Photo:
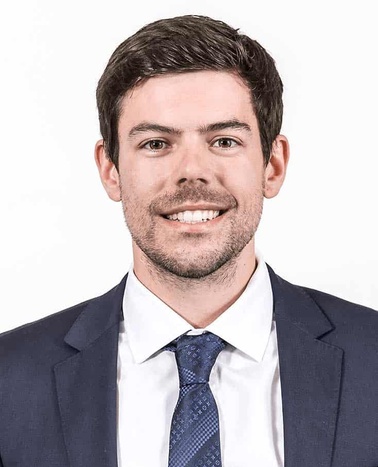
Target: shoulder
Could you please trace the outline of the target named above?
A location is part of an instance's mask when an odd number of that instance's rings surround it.
[[[360,347],[367,351],[378,352],[378,312],[373,309],[357,304],[324,292],[307,287],[292,284],[280,277],[268,266],[272,288],[277,319],[285,319],[299,327],[308,331],[313,335],[331,344],[355,350]]]
[[[361,356],[366,360],[370,354],[375,362],[378,350],[378,312],[374,309],[351,302],[324,292],[305,287],[299,287],[316,305],[326,317],[333,327],[332,331],[323,337],[324,341],[341,347],[345,350]]]
[[[122,298],[126,279],[124,278],[120,284],[104,294],[43,318],[39,320],[6,332],[0,335],[0,393],[13,397],[9,390],[21,385],[21,389],[18,394],[41,394],[46,394],[46,388],[52,388],[54,384],[53,372],[56,365],[78,354],[80,350],[87,347],[120,320],[120,311],[122,311]]]
[[[304,309],[313,309],[313,306],[321,310],[326,317],[332,322],[339,324],[345,323],[354,324],[359,322],[370,323],[375,326],[378,325],[378,312],[371,308],[355,303],[349,301],[326,292],[303,286],[291,283],[276,274],[268,264],[268,267],[274,299],[279,301],[283,299],[292,307],[299,306],[305,313]]]
[[[106,327],[116,315],[118,320],[118,311],[122,308],[121,304],[127,276],[125,276],[120,283],[113,288],[102,295],[90,299],[36,321],[24,325],[4,333],[0,335],[0,359],[4,356],[17,355],[20,351],[24,354],[29,352],[33,354],[41,349],[45,354],[52,349],[66,348],[65,339],[74,326],[79,327],[83,334],[87,334],[97,328]]]
[[[64,337],[78,317],[81,313],[92,300],[86,301],[33,322],[21,326],[0,334],[0,366],[2,360],[6,360],[8,365],[15,363],[21,359],[29,360],[39,354],[44,355],[48,358],[48,354],[52,354],[56,355],[61,353],[64,359],[65,350],[67,346],[64,342]]]
[[[53,383],[53,369],[56,364],[78,353],[64,341],[65,336],[89,302],[85,302],[4,333],[0,337],[0,386],[1,400],[10,402],[12,395],[11,391],[17,391],[14,397],[21,397],[18,395],[23,393],[23,397],[28,397],[26,393],[35,394],[45,394],[46,388],[51,388]]]
[[[377,326],[378,324],[378,312],[371,308],[355,303],[346,300],[330,294],[307,287],[300,287],[322,310],[330,318],[337,321],[338,324],[346,323],[348,322],[353,324],[366,323]]]

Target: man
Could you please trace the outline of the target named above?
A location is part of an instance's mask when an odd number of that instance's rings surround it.
[[[3,335],[0,340],[1,351],[0,374],[1,412],[0,451],[3,466],[102,466],[117,467],[153,466],[366,467],[378,466],[378,319],[374,311],[313,290],[292,285],[277,276],[255,252],[254,236],[261,216],[263,199],[277,196],[283,182],[289,156],[288,141],[280,133],[282,114],[282,84],[272,59],[258,43],[221,22],[204,17],[187,16],[150,23],[120,45],[113,54],[98,85],[97,95],[102,139],[96,145],[95,156],[101,179],[110,199],[122,202],[124,215],[133,240],[133,268],[117,287],[104,295]]]

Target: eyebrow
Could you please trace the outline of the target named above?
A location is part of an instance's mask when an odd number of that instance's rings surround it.
[[[149,132],[156,132],[169,134],[179,136],[183,133],[183,130],[176,128],[168,126],[161,125],[157,123],[151,122],[142,122],[131,129],[128,135],[130,139],[139,134]],[[230,129],[240,130],[244,130],[250,132],[252,131],[250,125],[244,122],[242,122],[236,119],[227,120],[213,123],[206,125],[200,126],[197,131],[201,134],[204,134],[216,131]]]
[[[222,121],[213,123],[199,127],[199,131],[202,135],[203,134],[216,131],[230,129],[241,130],[245,130],[249,132],[252,132],[250,125],[244,122],[242,122],[236,119],[232,119],[230,120]]]

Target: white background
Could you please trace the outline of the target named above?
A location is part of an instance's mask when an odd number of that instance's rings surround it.
[[[221,2],[213,0],[135,2],[125,1],[85,1],[15,0],[2,7],[0,35],[1,228],[0,259],[0,330],[5,330],[36,319],[102,293],[117,283],[128,269],[131,261],[130,239],[124,223],[120,204],[112,203],[103,192],[93,160],[93,146],[99,135],[95,99],[96,84],[114,48],[129,35],[151,20],[184,14],[205,14],[225,21],[256,39],[273,55],[285,85],[285,116],[283,130],[290,140],[292,155],[287,180],[279,197],[267,202],[256,243],[276,272],[290,281],[326,291],[378,309],[377,192],[378,154],[376,142],[377,134],[378,82],[377,59],[378,29],[376,25],[375,1],[319,0],[315,2],[271,0]]]

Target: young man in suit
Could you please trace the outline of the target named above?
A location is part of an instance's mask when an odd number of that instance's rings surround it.
[[[1,406],[0,454],[3,466],[180,467],[250,467],[369,467],[378,466],[378,316],[373,311],[314,290],[291,285],[277,276],[255,252],[254,237],[261,216],[263,199],[277,195],[283,182],[289,156],[288,141],[280,133],[282,114],[282,84],[273,60],[258,43],[221,22],[204,17],[186,16],[150,23],[120,45],[113,54],[99,82],[97,94],[102,139],[96,144],[95,156],[102,183],[111,199],[122,202],[124,215],[133,240],[133,268],[117,287],[104,295],[1,336],[0,384]]]

